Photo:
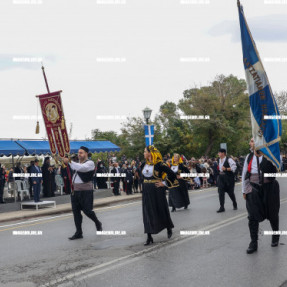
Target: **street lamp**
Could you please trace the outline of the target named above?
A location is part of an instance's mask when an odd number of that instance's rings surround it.
[[[143,114],[146,121],[146,124],[148,124],[148,122],[151,116],[152,110],[147,107],[143,110]]]

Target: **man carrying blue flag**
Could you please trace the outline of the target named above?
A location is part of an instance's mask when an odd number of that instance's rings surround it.
[[[280,198],[280,192],[279,185],[275,177],[265,177],[266,173],[276,173],[277,169],[273,164],[264,157],[260,152],[256,152],[253,137],[249,144],[251,153],[247,155],[245,161],[242,173],[242,188],[243,196],[246,201],[246,207],[248,212],[249,226],[251,241],[247,250],[247,254],[254,253],[257,249],[259,223],[266,219],[270,220],[270,224],[273,231],[279,231],[279,220]],[[277,247],[279,243],[279,235],[272,235],[271,247]]]
[[[282,131],[280,116],[276,102],[269,82],[257,49],[246,20],[240,1],[238,0],[239,18],[240,22],[243,58],[249,95],[252,130],[253,137],[250,142],[251,152],[246,158],[242,175],[243,186],[242,187],[243,195],[246,200],[246,205],[248,212],[249,225],[251,242],[247,250],[248,254],[254,253],[257,249],[258,232],[259,223],[265,219],[270,220],[271,226],[273,231],[279,231],[279,221],[280,195],[279,185],[275,178],[263,176],[267,173],[274,173],[280,169],[280,152],[279,143]],[[271,246],[277,247],[279,242],[279,235],[273,235]],[[270,115],[273,119],[269,120]]]

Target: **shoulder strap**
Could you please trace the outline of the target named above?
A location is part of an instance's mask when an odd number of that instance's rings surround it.
[[[258,171],[259,183],[260,185],[261,180],[260,173],[260,169],[259,158],[260,157],[256,156],[257,164]]]

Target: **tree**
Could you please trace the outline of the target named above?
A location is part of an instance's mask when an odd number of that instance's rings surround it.
[[[232,75],[226,77],[220,74],[210,85],[199,88],[195,88],[184,91],[184,97],[179,102],[178,106],[185,115],[205,115],[209,116],[209,120],[189,120],[190,128],[194,135],[194,139],[198,144],[198,153],[208,156],[216,154],[221,142],[226,142],[228,147],[229,154],[238,155],[242,148],[246,146],[242,139],[247,141],[251,134],[250,121],[250,113],[248,95],[246,92],[246,84],[245,80],[239,79]]]

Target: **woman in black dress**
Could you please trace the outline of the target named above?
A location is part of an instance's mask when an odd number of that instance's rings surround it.
[[[144,156],[146,163],[141,166],[144,181],[143,181],[142,204],[143,213],[144,231],[147,235],[147,240],[145,244],[146,246],[153,242],[152,234],[157,234],[166,228],[168,237],[169,239],[172,235],[172,229],[174,226],[171,219],[165,192],[166,186],[171,187],[178,182],[175,175],[167,165],[163,163],[161,153],[152,145],[149,146],[144,149]],[[163,177],[166,180],[163,182]]]
[[[188,177],[180,177],[181,172],[182,173],[190,173],[189,169],[184,165],[182,160],[179,154],[174,154],[173,158],[172,159],[172,164],[171,169],[176,175],[179,182],[179,185],[175,186],[170,189],[169,190],[169,204],[172,208],[172,212],[176,211],[176,208],[180,208],[184,207],[184,209],[188,209],[187,208],[190,203],[188,191],[187,182],[191,179]]]

